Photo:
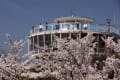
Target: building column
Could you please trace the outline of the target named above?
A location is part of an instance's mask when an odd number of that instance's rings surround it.
[[[71,40],[71,32],[69,30],[69,37]]]
[[[60,31],[60,41],[62,39],[62,35]]]
[[[38,49],[37,48],[38,52],[39,54],[39,45],[40,47],[39,42],[39,35],[37,35],[37,41]]]
[[[60,28],[59,30],[60,32],[60,37],[59,37],[61,41],[62,37],[61,31],[62,29],[62,25],[59,24]]]
[[[77,33],[78,35],[78,37],[77,37],[79,41],[82,37],[82,32],[83,22],[82,22],[80,23],[79,24],[79,32]]]
[[[107,53],[106,48],[107,50],[106,45],[106,41],[105,43],[105,48],[104,53]],[[107,33],[105,36],[105,41],[108,37]]]
[[[82,39],[81,38],[81,32],[79,30],[78,35],[78,40]]]
[[[53,48],[53,40],[52,31],[50,35],[51,37],[51,48]]]
[[[45,32],[43,35],[43,42],[44,44],[43,43],[44,47],[44,51],[45,49]]]
[[[97,53],[99,53],[99,33],[97,36],[97,43],[98,41],[97,48]]]
[[[33,38],[32,43],[32,50],[34,50],[34,46],[35,48],[34,43],[34,35],[33,37],[32,40]]]

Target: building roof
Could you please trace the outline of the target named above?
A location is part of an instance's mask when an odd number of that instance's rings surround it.
[[[96,20],[92,19],[83,17],[77,17],[72,16],[68,17],[64,17],[56,18],[54,21],[54,23],[58,23],[71,22],[81,22],[88,23],[92,23]]]

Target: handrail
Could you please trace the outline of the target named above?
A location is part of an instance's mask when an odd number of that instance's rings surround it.
[[[108,27],[106,25],[92,24],[88,24],[74,23],[60,23],[58,24],[52,24],[42,25],[38,25],[33,28],[34,29],[30,31],[30,35],[33,35],[37,33],[44,33],[42,34],[50,32],[56,32],[56,31],[60,32],[64,31],[62,32],[67,31],[79,31],[77,30],[81,31],[81,30],[85,31],[89,31],[102,32],[108,32]],[[119,30],[116,28],[112,26],[110,26],[110,33],[114,33],[118,35],[119,35]]]

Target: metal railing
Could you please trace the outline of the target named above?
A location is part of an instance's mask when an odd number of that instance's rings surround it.
[[[88,24],[74,23],[62,23],[58,24],[54,24],[40,25],[35,26],[30,32],[30,35],[34,35],[38,33],[44,33],[42,34],[47,33],[49,33],[54,32],[52,33],[57,32],[63,32],[67,31],[65,32],[70,31],[82,31],[80,30],[84,31],[88,31],[103,32],[108,32],[108,27],[105,25],[92,24]],[[114,33],[118,35],[119,35],[119,31],[116,27],[110,26],[109,29],[110,29],[110,33]]]

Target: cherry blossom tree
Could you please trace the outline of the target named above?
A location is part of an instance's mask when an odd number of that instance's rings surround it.
[[[22,74],[24,75],[22,76],[26,76],[29,78],[35,78],[35,79],[47,77],[54,77],[55,79],[62,80],[105,80],[110,79],[119,80],[119,65],[120,61],[119,59],[114,57],[114,53],[112,56],[107,56],[107,57],[104,62],[102,59],[104,65],[102,70],[98,70],[97,68],[97,64],[99,64],[99,61],[97,61],[93,64],[91,64],[94,53],[95,55],[94,49],[96,42],[94,42],[95,37],[91,34],[89,34],[85,37],[77,40],[69,39],[60,39],[56,37],[55,39],[56,39],[58,45],[58,49],[54,51],[52,50],[47,50],[47,47],[45,51],[43,50],[39,53],[35,53],[27,54],[30,56],[27,56],[28,58],[25,62],[24,64],[26,72]],[[117,51],[120,49],[119,46],[119,39],[117,43],[113,40],[113,37],[109,37],[109,36],[106,38],[102,37],[102,39],[105,43],[106,48],[109,48]],[[44,48],[40,48],[42,49]]]
[[[49,77],[51,76],[57,78],[55,79],[64,80],[81,80],[85,78],[86,77],[85,75],[89,73],[95,72],[94,68],[91,65],[92,56],[90,55],[94,54],[93,44],[93,40],[95,39],[92,34],[88,34],[87,36],[83,38],[78,40],[69,39],[65,39],[59,40],[61,39],[56,38],[56,40],[58,44],[59,45],[57,50],[56,51],[44,52],[39,53],[35,54],[32,53],[31,55],[29,54],[28,54],[29,56],[24,65],[26,66],[26,70],[28,70],[32,69],[34,71],[27,73],[29,72],[27,72],[22,75],[33,78],[45,77]],[[35,77],[30,75],[34,75],[33,74],[37,76]],[[30,73],[32,74],[29,74]]]
[[[6,54],[1,54],[0,57],[0,80],[21,80],[21,76],[20,76],[22,72],[23,68],[23,67],[20,62],[21,56],[21,54],[20,54],[25,42],[25,40],[15,41],[14,42],[11,36],[12,35],[7,34],[6,33],[7,42],[6,43],[9,47],[9,51],[8,49],[9,52],[5,55]]]
[[[26,40],[14,41],[13,40],[10,35],[7,34],[7,41],[6,43],[9,47],[10,48],[8,54],[1,54],[0,57],[0,80],[45,80],[110,80],[108,79],[115,80],[119,80],[120,78],[120,61],[118,55],[119,57],[120,44],[120,40],[114,41],[114,37],[101,37],[101,39],[105,42],[106,50],[107,48],[114,52],[111,52],[109,53],[113,55],[107,55],[105,59],[103,60],[96,60],[95,63],[92,63],[93,57],[95,53],[94,49],[95,47],[96,42],[94,42],[95,36],[94,38],[93,34],[89,33],[88,35],[82,38],[75,40],[70,38],[66,39],[60,39],[56,37],[55,40],[57,43],[58,44],[57,49],[54,50],[52,47],[52,49],[46,48],[46,50],[42,50],[45,49],[37,45],[35,46],[41,51],[38,53],[32,52],[32,51],[26,54],[22,55],[22,50]],[[103,67],[102,69],[98,69],[97,67],[100,62],[104,63]],[[105,54],[109,54],[107,51]],[[117,53],[117,57],[116,55]]]

